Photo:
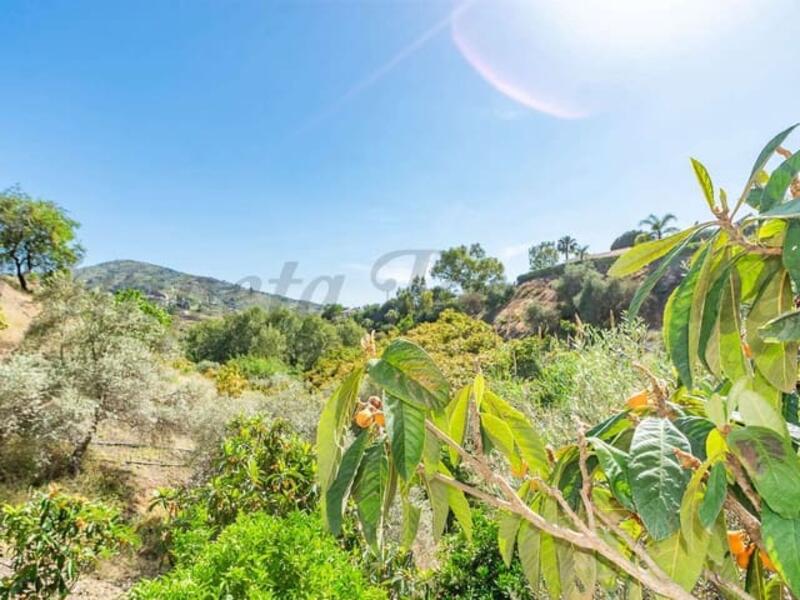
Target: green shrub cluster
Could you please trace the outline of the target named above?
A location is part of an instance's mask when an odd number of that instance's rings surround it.
[[[294,512],[282,518],[260,512],[250,514],[242,513],[235,523],[226,528],[215,540],[204,543],[192,557],[185,556],[173,571],[159,579],[140,583],[131,592],[132,600],[147,600],[151,599],[198,600],[210,598],[308,599],[349,600],[353,599],[378,600],[387,597],[381,589],[368,584],[351,556],[339,547],[334,538],[325,532],[316,515]]]
[[[0,514],[0,542],[7,548],[12,561],[13,574],[0,580],[0,599],[66,597],[80,574],[102,557],[109,555],[123,546],[135,543],[136,539],[129,527],[124,524],[118,511],[98,502],[93,502],[77,496],[70,496],[53,489],[48,493],[37,493],[28,501],[17,506],[4,505]]]

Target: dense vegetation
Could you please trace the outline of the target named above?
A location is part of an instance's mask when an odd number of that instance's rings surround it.
[[[85,572],[102,567],[107,556],[129,566],[130,598],[487,598],[689,597],[788,598],[800,591],[800,465],[797,457],[799,312],[795,309],[800,275],[799,158],[782,150],[788,130],[773,139],[755,163],[742,196],[731,205],[698,161],[692,163],[713,218],[683,231],[670,232],[672,215],[652,216],[614,244],[630,249],[607,270],[570,236],[533,246],[530,267],[544,269],[555,301],[527,308],[531,336],[507,341],[492,326],[493,316],[516,290],[506,283],[502,265],[476,244],[446,250],[432,271],[436,285],[418,278],[383,305],[351,310],[333,304],[311,313],[256,305],[191,324],[147,290],[113,286],[113,294],[75,281],[56,262],[23,271],[40,308],[21,346],[0,361],[0,495],[0,542],[12,569],[0,576],[0,597],[64,597]],[[93,452],[106,432],[134,432],[146,445],[186,445],[188,475],[157,488],[104,468]],[[638,318],[664,274],[679,272],[664,311],[663,341]],[[765,171],[776,152],[787,160]]]

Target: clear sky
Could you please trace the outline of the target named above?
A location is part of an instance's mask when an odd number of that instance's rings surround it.
[[[797,75],[800,29],[796,3],[789,0],[586,0],[582,2],[493,0],[229,1],[41,2],[0,0],[0,188],[19,183],[27,193],[57,201],[81,222],[87,265],[118,258],[135,259],[234,281],[247,276],[275,278],[286,261],[299,262],[295,276],[308,282],[321,275],[345,275],[342,302],[353,305],[385,297],[370,284],[369,267],[384,253],[405,249],[436,249],[476,241],[505,261],[510,278],[525,270],[527,246],[570,233],[593,251],[605,251],[614,237],[651,213],[674,212],[683,226],[705,216],[687,157],[698,156],[730,194],[738,192],[757,152],[771,135],[800,119],[800,81]],[[384,270],[384,276],[401,270],[398,263]],[[303,286],[295,285],[288,295],[300,296]]]

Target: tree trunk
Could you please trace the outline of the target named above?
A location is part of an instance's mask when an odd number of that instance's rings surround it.
[[[15,261],[16,265],[16,274],[22,290],[28,292],[29,290],[26,279],[24,275],[22,267],[22,263],[18,261]]]
[[[83,458],[87,451],[89,446],[92,441],[95,434],[96,434],[100,419],[101,410],[99,404],[94,413],[91,426],[84,437],[73,451],[69,459],[68,468],[72,475],[76,475],[80,470]]]

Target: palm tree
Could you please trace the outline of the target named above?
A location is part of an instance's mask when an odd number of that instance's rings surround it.
[[[578,259],[582,261],[586,259],[589,253],[589,247],[588,245],[584,245],[577,248],[576,253],[578,257]]]
[[[559,239],[557,243],[557,248],[558,252],[564,255],[564,261],[568,262],[570,254],[577,253],[578,249],[577,240],[568,235]]]
[[[676,215],[668,213],[661,217],[651,213],[646,219],[640,221],[640,226],[645,226],[649,227],[652,234],[656,239],[662,239],[664,235],[670,234],[678,231],[678,228],[673,226],[669,226],[670,222],[677,221]]]

